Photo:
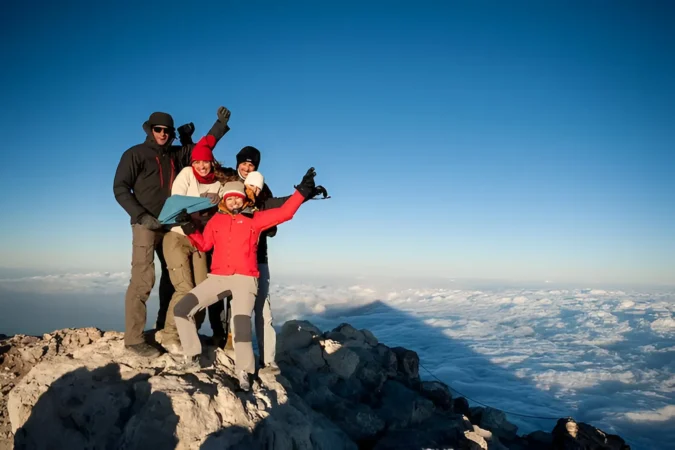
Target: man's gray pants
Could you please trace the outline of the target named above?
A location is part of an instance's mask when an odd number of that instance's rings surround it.
[[[255,331],[257,339],[260,358],[263,365],[267,365],[275,361],[276,347],[276,333],[273,324],[273,318],[271,310],[269,291],[270,285],[270,274],[268,264],[258,264],[260,274],[258,280],[258,291],[255,302]]]
[[[258,288],[258,279],[250,276],[238,275],[224,276],[209,274],[207,279],[195,287],[176,304],[174,311],[176,325],[184,354],[189,357],[201,354],[202,349],[194,320],[195,314],[213,304],[231,295],[232,325],[235,356],[235,368],[237,372],[245,371],[251,374],[255,372],[255,362],[252,344],[252,336],[251,315],[253,311]]]

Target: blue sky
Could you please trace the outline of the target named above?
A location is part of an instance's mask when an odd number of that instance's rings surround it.
[[[1,267],[52,271],[128,270],[131,252],[129,219],[112,197],[112,178],[122,152],[145,138],[140,125],[153,110],[169,111],[178,123],[195,122],[199,136],[208,130],[221,103],[232,110],[231,129],[214,152],[221,163],[232,164],[239,148],[251,144],[262,150],[261,171],[276,194],[287,194],[311,165],[334,198],[307,204],[270,244],[272,273],[459,277],[598,282],[675,283],[675,59],[674,8],[670,2],[289,2],[232,2],[154,4],[67,2],[69,6],[8,4],[0,19],[2,70],[0,74],[0,127],[6,161],[0,168],[0,207],[6,214],[0,229]]]

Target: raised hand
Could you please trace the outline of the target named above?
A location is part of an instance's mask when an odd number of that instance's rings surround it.
[[[217,111],[217,114],[218,120],[224,124],[227,124],[229,120],[231,113],[226,107],[222,106],[220,106]]]

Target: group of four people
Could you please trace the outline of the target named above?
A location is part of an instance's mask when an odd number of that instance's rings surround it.
[[[278,372],[275,360],[276,342],[269,299],[269,274],[266,238],[276,233],[276,225],[291,219],[303,202],[326,190],[315,185],[313,168],[308,171],[292,196],[275,198],[259,172],[260,152],[254,147],[244,147],[237,155],[237,166],[232,169],[222,167],[213,156],[213,148],[229,130],[230,111],[221,106],[217,112],[217,120],[208,133],[195,145],[192,140],[194,125],[190,123],[177,128],[181,145],[173,145],[176,135],[173,119],[168,113],[154,112],[142,126],[147,136],[144,143],[130,148],[122,156],[114,178],[114,197],[130,216],[132,229],[132,266],[130,283],[125,296],[125,348],[144,357],[158,356],[161,352],[145,341],[146,303],[155,282],[154,256],[156,252],[161,265],[159,292],[160,307],[155,327],[165,349],[172,353],[182,352],[185,356],[184,367],[198,366],[201,346],[197,332],[205,318],[207,307],[215,345],[223,347],[229,329],[234,342],[235,363],[240,385],[245,390],[250,389],[249,377],[255,369],[252,341],[251,315],[254,310],[261,366]],[[164,226],[158,219],[166,200],[172,195],[207,197],[214,207],[200,213],[180,212],[173,226]],[[226,308],[227,298],[231,298],[231,308]]]

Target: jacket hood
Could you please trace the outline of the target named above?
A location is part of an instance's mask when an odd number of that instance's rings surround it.
[[[164,146],[159,146],[155,140],[152,131],[152,126],[149,121],[145,121],[142,127],[146,134],[146,138],[145,142],[153,148],[160,150],[164,150],[169,148],[172,144],[175,139],[175,130],[171,128],[171,132],[169,138]]]

